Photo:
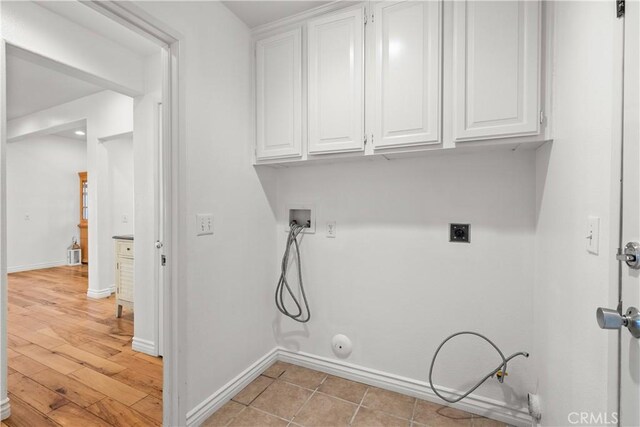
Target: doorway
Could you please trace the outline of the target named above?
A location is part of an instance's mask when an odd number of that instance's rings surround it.
[[[105,330],[109,336],[116,335],[123,333],[126,337],[126,333],[130,333],[133,338],[133,347],[127,355],[127,357],[121,356],[124,359],[120,361],[122,365],[131,364],[127,369],[131,371],[141,372],[138,367],[143,366],[149,369],[148,374],[152,372],[158,373],[158,369],[154,369],[150,365],[160,366],[160,385],[162,382],[162,376],[167,374],[162,372],[161,361],[158,365],[158,359],[152,358],[162,352],[161,341],[170,342],[172,340],[160,340],[159,338],[162,333],[161,321],[158,318],[158,313],[162,312],[159,306],[159,302],[163,300],[159,295],[160,291],[164,292],[169,280],[162,280],[169,270],[169,268],[163,267],[163,260],[167,251],[170,246],[170,239],[163,239],[165,229],[171,229],[164,213],[168,209],[166,208],[167,202],[171,200],[166,190],[171,174],[167,173],[171,166],[170,160],[172,156],[160,156],[161,152],[170,146],[171,136],[168,138],[160,138],[161,134],[167,134],[171,135],[169,131],[170,129],[172,108],[167,109],[166,117],[169,119],[163,124],[155,124],[151,121],[145,121],[145,117],[149,117],[158,118],[159,105],[165,100],[169,100],[166,89],[171,87],[170,83],[162,84],[162,82],[167,82],[171,75],[167,72],[168,66],[163,66],[171,63],[169,56],[170,49],[165,42],[161,42],[155,41],[155,45],[158,50],[156,58],[157,60],[158,74],[161,76],[158,80],[159,84],[153,95],[148,97],[149,93],[145,92],[131,93],[131,91],[117,82],[103,79],[90,74],[83,70],[73,67],[72,64],[66,64],[55,60],[55,54],[50,58],[46,58],[52,67],[57,69],[67,71],[74,76],[83,78],[92,83],[98,82],[104,84],[114,93],[119,93],[130,96],[133,95],[136,97],[136,107],[147,104],[151,107],[146,109],[137,122],[144,124],[144,142],[151,143],[157,154],[160,160],[156,162],[150,162],[152,165],[147,172],[154,174],[155,179],[151,180],[157,187],[152,189],[151,194],[162,194],[161,202],[153,206],[153,209],[147,211],[155,218],[159,218],[164,222],[160,223],[153,221],[149,221],[155,227],[149,234],[153,233],[153,239],[144,239],[145,242],[151,240],[150,246],[153,250],[140,251],[143,262],[136,262],[136,266],[139,264],[144,264],[144,259],[146,255],[147,265],[151,265],[150,276],[153,279],[147,281],[155,288],[144,298],[139,299],[147,303],[146,307],[139,308],[135,305],[134,310],[137,316],[146,310],[150,312],[155,316],[155,320],[148,329],[146,336],[151,337],[151,339],[140,338],[136,344],[136,339],[137,331],[133,335],[133,331],[127,332],[127,328],[115,329]],[[101,279],[106,275],[102,273],[112,270],[113,266],[108,263],[100,263],[105,267],[101,267],[92,273],[92,259],[91,254],[97,254],[98,259],[102,252],[108,252],[112,254],[117,253],[117,249],[115,249],[110,235],[107,239],[97,239],[98,241],[95,248],[90,248],[89,267],[76,266],[76,270],[69,270],[77,277],[75,289],[77,292],[78,284],[88,277],[89,281],[88,289],[84,290],[85,295],[80,295],[76,293],[74,297],[68,297],[77,299],[90,297],[99,300],[95,301],[90,301],[94,307],[90,313],[85,313],[85,315],[90,316],[96,315],[96,317],[100,317],[99,313],[104,310],[106,315],[105,307],[100,308],[100,305],[106,303],[110,298],[103,300],[99,298],[111,294],[111,285],[109,280],[105,281]],[[98,191],[95,191],[93,196],[91,195],[92,179],[91,168],[88,168],[89,196],[89,241],[96,239],[96,234],[101,233],[99,225],[102,218],[107,217],[104,213],[105,203],[101,205],[101,201],[94,198],[96,193],[100,193],[100,186],[108,186],[108,181],[104,176],[94,175],[94,185]],[[88,352],[98,357],[102,357],[96,354],[98,347],[102,349],[104,357],[111,351],[103,346],[110,347],[106,341],[100,342],[101,338],[94,333],[87,330],[82,333],[89,335],[84,337],[91,345],[102,344],[92,348],[95,353]],[[113,142],[115,138],[122,138],[124,134],[106,134],[103,132],[96,132],[95,137],[99,140],[94,149],[98,150],[103,148]],[[3,35],[8,43],[2,42],[2,66],[4,67],[5,63],[4,59],[6,51],[10,51],[14,49],[26,52],[27,55],[36,53],[24,48],[24,43],[19,49],[15,44],[11,44],[12,39],[4,34]],[[83,362],[79,360],[76,361],[71,363],[77,363],[85,368],[91,369],[94,372],[89,372],[89,375],[95,375],[95,372],[102,375],[114,373],[112,370],[101,372],[97,365],[93,365],[92,369],[89,365],[88,359]],[[87,408],[77,404],[80,402],[74,402],[66,398],[68,402],[53,410],[62,409],[63,406],[70,405],[62,411],[76,414],[78,407],[85,409]],[[111,398],[111,400],[102,399],[107,403],[117,405],[110,400],[126,405],[128,403],[119,401],[116,397],[119,397],[122,401],[124,394],[112,390],[110,393],[114,396],[104,395]],[[0,390],[2,393],[0,397],[2,401],[3,419],[7,412],[8,404],[4,398],[6,390]],[[49,281],[58,282],[62,280],[59,275],[62,271],[48,273],[57,273],[49,276]],[[100,319],[85,319],[85,325],[90,325],[94,326],[94,331],[98,329],[105,329],[96,324],[86,323],[95,321]],[[154,409],[157,419],[157,402],[147,398],[149,408],[155,405]],[[113,301],[110,302],[109,315],[116,319],[115,315],[116,310],[113,306]],[[91,221],[91,211],[92,205],[94,212],[101,212],[95,221]],[[6,288],[6,283],[3,283],[3,290],[2,301],[3,305],[7,299]],[[162,387],[158,390],[155,390],[155,394],[154,399],[159,400],[162,396]],[[6,261],[7,252],[6,247],[6,241],[3,241],[2,256]],[[124,319],[120,318],[114,322],[123,324],[128,320],[125,308]],[[4,359],[13,355],[10,348],[7,352],[0,352]],[[77,341],[77,334],[72,334],[68,333],[67,336],[68,339]],[[68,360],[73,358],[68,355],[59,354],[52,352],[55,356],[59,356]],[[61,338],[66,342],[61,345],[69,346],[73,346],[73,343],[67,341],[62,337],[51,337],[57,339]],[[92,276],[100,279],[95,282],[97,286],[92,286]],[[77,6],[89,10],[94,10],[85,6],[77,2]],[[20,373],[11,367],[8,374]],[[149,398],[154,392],[152,389],[145,392]],[[3,133],[7,131],[7,127],[4,124],[4,119],[2,124]],[[127,222],[129,218],[124,219],[126,215],[121,216],[122,223]],[[8,135],[3,135],[2,148],[6,147],[4,138]],[[64,11],[53,11],[59,15],[64,15]],[[4,271],[6,268],[6,262],[0,263]],[[108,7],[108,5],[96,6],[98,9]],[[161,169],[160,171],[153,170],[158,164]],[[4,154],[2,157],[3,167],[6,160]],[[88,358],[93,358],[83,353],[77,353]],[[97,359],[92,359],[98,364],[104,364]],[[59,403],[52,403],[53,406],[58,406],[61,401],[56,401]],[[104,18],[104,11],[97,14]],[[91,233],[92,229],[92,224],[95,224],[94,233]],[[57,125],[55,124],[48,129],[53,130]],[[71,382],[74,386],[81,387],[75,382]],[[158,197],[150,201],[157,203]],[[5,90],[2,90],[2,99],[5,95]],[[4,118],[5,110],[3,105],[2,112]],[[78,381],[82,383],[79,378],[74,378],[74,381]],[[136,404],[142,402],[146,397],[139,400]],[[2,201],[4,209],[5,201],[4,196]],[[3,217],[3,226],[6,226],[5,219]],[[140,364],[139,360],[143,361],[148,364]],[[129,401],[129,406],[133,405],[133,401]],[[35,361],[39,363],[45,361],[40,357],[40,362]],[[86,346],[82,351],[87,351],[88,347]],[[114,368],[109,362],[105,364]],[[167,284],[159,289],[162,283]],[[41,10],[37,13],[47,13]],[[6,383],[3,378],[3,388]],[[169,387],[164,388],[171,390],[169,381]],[[28,345],[37,345],[35,342]],[[86,380],[84,385],[91,381]],[[117,26],[121,25],[111,21]],[[53,368],[44,364],[49,369]],[[105,338],[107,342],[111,338]],[[107,415],[103,414],[103,420]],[[147,152],[146,161],[149,157]],[[39,329],[36,333],[41,334]],[[56,390],[49,390],[56,393]],[[136,139],[135,132],[134,133],[134,139]],[[161,141],[166,142],[161,145]],[[60,303],[60,306],[55,308],[63,307]],[[3,321],[3,326],[7,323]],[[42,54],[47,52],[38,52]],[[43,325],[34,325],[37,327]],[[5,365],[5,359],[2,364]],[[160,421],[163,417],[160,415]],[[3,376],[7,373],[4,371]],[[29,380],[34,381],[31,377]],[[40,409],[46,410],[45,407]],[[94,170],[98,170],[97,166]],[[158,232],[159,228],[162,232]],[[82,284],[78,287],[82,288]],[[103,321],[107,321],[104,317]],[[45,350],[49,350],[45,346]],[[39,348],[35,350],[41,351]],[[128,362],[124,360],[128,358]],[[88,270],[83,272],[83,269]],[[8,298],[11,298],[10,293]],[[160,414],[163,413],[160,409]],[[23,356],[25,354],[19,353]],[[60,362],[64,364],[67,362]],[[121,372],[113,374],[116,375]],[[91,382],[95,385],[97,383]],[[170,391],[168,394],[172,395]],[[130,382],[135,380],[131,379]],[[32,8],[34,5],[30,5]],[[138,234],[136,229],[136,235]],[[3,331],[3,334],[7,332]],[[61,374],[61,372],[55,371]],[[68,378],[66,381],[70,381]],[[87,403],[88,401],[82,402]],[[71,405],[72,403],[76,406]],[[73,313],[77,315],[78,313]],[[169,350],[170,348],[167,344]],[[44,385],[39,383],[37,384]]]

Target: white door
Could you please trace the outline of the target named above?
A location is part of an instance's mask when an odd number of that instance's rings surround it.
[[[256,119],[257,136],[256,160],[293,157],[299,157],[302,153],[302,83],[301,68],[302,62],[301,39],[300,28],[257,41],[256,46],[256,106],[257,110]]]
[[[364,31],[363,10],[360,8],[315,19],[308,23],[308,118],[309,138],[308,153],[317,154],[364,150]]]
[[[632,242],[640,242],[640,107],[640,70],[639,65],[640,33],[639,29],[640,19],[640,6],[638,2],[627,1],[626,5],[625,22],[624,95],[623,170],[622,245]],[[638,338],[634,338],[628,331],[623,329],[621,333],[621,365],[620,426],[640,426],[640,343]],[[630,307],[640,308],[640,269],[633,269],[623,263],[621,273],[621,293],[622,309],[626,311]]]
[[[474,1],[454,1],[453,97],[453,113],[454,139],[458,141],[538,134],[539,128],[539,61],[540,39],[540,1]]]
[[[374,148],[385,148],[440,143],[441,33],[441,2],[437,1],[423,2],[401,1],[399,2],[381,2],[376,4],[374,12],[375,20],[375,99]]]

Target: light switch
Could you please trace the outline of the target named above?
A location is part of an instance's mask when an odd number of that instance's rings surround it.
[[[598,255],[599,251],[599,226],[600,218],[593,216],[589,216],[587,221],[586,240],[586,248],[588,252],[593,254]]]
[[[336,226],[336,221],[328,221],[326,227],[326,237],[329,238],[335,238],[337,233]]]
[[[196,217],[197,225],[196,223],[197,229],[197,236],[200,236],[213,234],[213,214],[197,214]]]

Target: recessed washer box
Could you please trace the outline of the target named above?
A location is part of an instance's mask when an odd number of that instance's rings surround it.
[[[313,205],[305,204],[291,204],[287,206],[287,223],[285,229],[286,233],[290,231],[290,223],[295,220],[297,224],[305,226],[303,233],[314,234],[316,228],[315,209]]]

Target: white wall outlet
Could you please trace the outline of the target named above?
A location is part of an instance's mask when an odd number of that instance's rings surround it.
[[[326,237],[329,238],[335,238],[337,233],[336,226],[336,221],[328,221],[326,224]]]
[[[586,248],[588,252],[593,254],[598,255],[599,251],[599,226],[600,218],[593,216],[589,216],[587,221],[586,240]]]
[[[196,216],[197,236],[209,235],[213,234],[213,214],[207,213],[209,214],[197,214]]]
[[[24,216],[24,220],[26,221],[30,221],[30,219],[31,219],[29,214],[25,214]]]

